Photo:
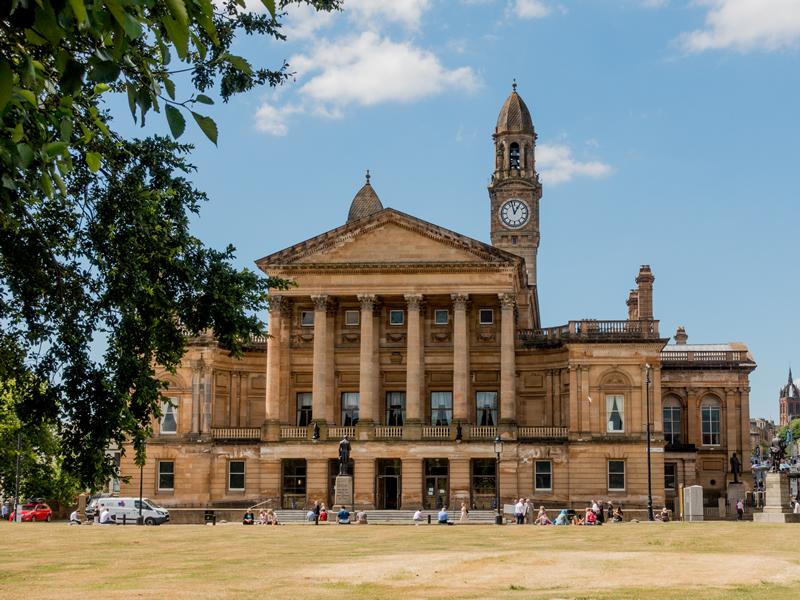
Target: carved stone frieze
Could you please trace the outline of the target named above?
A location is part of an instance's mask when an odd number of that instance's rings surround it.
[[[431,333],[431,341],[435,343],[446,343],[451,341],[452,337],[452,333],[448,331],[435,331]]]

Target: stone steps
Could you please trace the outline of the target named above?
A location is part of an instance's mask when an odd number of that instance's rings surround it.
[[[367,510],[368,523],[413,524],[414,510]],[[280,523],[300,523],[306,521],[307,510],[292,510],[282,509],[276,511]],[[469,523],[494,523],[496,512],[489,510],[472,510],[469,514]],[[423,511],[424,520],[427,524],[427,516],[431,514],[431,522],[436,524],[438,511]],[[457,523],[460,517],[460,511],[449,512],[449,521]],[[329,510],[329,522],[335,522],[335,513]],[[355,511],[351,511],[351,519],[355,519]]]

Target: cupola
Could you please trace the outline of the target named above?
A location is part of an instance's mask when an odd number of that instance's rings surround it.
[[[348,215],[347,223],[361,219],[380,211],[384,208],[379,198],[370,183],[370,177],[369,170],[366,171],[366,182],[353,198]]]

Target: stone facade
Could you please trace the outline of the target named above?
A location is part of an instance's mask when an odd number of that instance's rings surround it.
[[[791,421],[800,417],[800,387],[794,382],[791,369],[789,369],[788,382],[780,391],[779,404],[779,426],[788,425]]]
[[[273,506],[300,507],[314,499],[332,502],[338,442],[345,434],[351,438],[355,505],[384,508],[452,505],[493,506],[497,481],[504,504],[522,495],[549,506],[580,506],[596,497],[639,508],[647,504],[647,427],[649,406],[653,503],[658,507],[670,499],[679,485],[700,483],[713,494],[725,493],[730,455],[750,456],[748,376],[756,366],[743,344],[689,345],[681,328],[672,346],[661,335],[653,311],[654,276],[649,266],[641,266],[627,300],[627,320],[583,320],[546,328],[541,327],[536,282],[541,187],[535,168],[535,134],[528,109],[515,90],[502,108],[494,136],[497,160],[489,191],[492,246],[383,206],[369,183],[356,196],[347,224],[256,261],[265,273],[294,280],[298,286],[269,294],[269,338],[254,341],[242,360],[233,360],[209,338],[193,339],[177,375],[164,374],[174,406],[154,428],[143,478],[145,494],[165,505],[243,505],[269,501]],[[130,451],[122,458],[123,494],[138,492],[139,478]],[[503,441],[499,464],[496,460],[495,438]]]

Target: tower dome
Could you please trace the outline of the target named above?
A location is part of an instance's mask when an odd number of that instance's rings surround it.
[[[380,211],[384,208],[379,198],[370,183],[370,175],[367,169],[366,176],[366,181],[362,188],[357,192],[352,201],[348,215],[347,223],[369,216]]]
[[[495,134],[512,133],[519,133],[534,134],[534,129],[532,119],[529,111],[525,103],[516,90],[517,85],[515,81],[512,86],[512,92],[505,101],[500,111],[497,122]]]

